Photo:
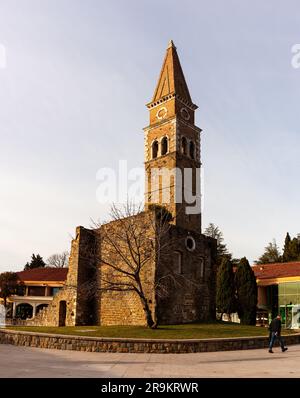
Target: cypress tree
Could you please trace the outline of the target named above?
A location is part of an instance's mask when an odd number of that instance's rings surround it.
[[[229,316],[236,311],[235,289],[234,284],[234,276],[232,264],[228,258],[224,257],[220,266],[217,273],[216,302],[217,311],[221,314],[221,320],[224,313]]]
[[[300,247],[299,242],[297,238],[293,238],[290,243],[289,246],[289,257],[290,257],[289,261],[296,261],[299,259],[300,253]]]
[[[242,324],[249,325],[255,325],[256,323],[257,294],[257,285],[255,276],[253,271],[246,257],[243,257],[240,261],[237,270],[235,274],[235,282],[237,298],[237,302],[238,314]]]
[[[285,239],[284,247],[283,252],[283,262],[287,262],[291,261],[290,258],[290,248],[291,238],[289,233],[287,232]]]

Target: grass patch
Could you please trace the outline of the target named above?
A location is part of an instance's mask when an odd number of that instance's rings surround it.
[[[6,328],[18,331],[27,331],[41,333],[47,333],[84,336],[99,337],[137,338],[164,339],[195,339],[218,338],[244,337],[261,336],[268,336],[268,329],[263,327],[249,326],[226,322],[215,322],[211,323],[198,323],[179,325],[168,325],[160,326],[155,331],[141,326],[88,326],[66,327],[38,327],[24,326],[20,327],[14,326]],[[283,330],[282,334],[287,335],[295,332],[295,330]]]

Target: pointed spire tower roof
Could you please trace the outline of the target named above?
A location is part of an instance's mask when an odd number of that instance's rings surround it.
[[[152,105],[160,100],[168,98],[170,95],[178,97],[182,100],[188,103],[195,108],[196,108],[192,101],[185,79],[182,69],[174,42],[170,40],[167,48],[165,57],[156,88],[151,103],[147,105]]]

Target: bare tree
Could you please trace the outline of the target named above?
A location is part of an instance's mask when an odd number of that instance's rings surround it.
[[[165,208],[155,204],[150,212],[141,211],[141,207],[134,206],[132,203],[128,203],[122,208],[113,205],[111,209],[112,222],[106,223],[93,223],[98,231],[98,241],[95,246],[102,248],[96,262],[100,267],[99,272],[100,283],[97,289],[104,291],[133,292],[140,299],[148,327],[155,328],[157,324],[156,313],[156,298],[166,298],[177,286],[187,282],[182,274],[176,273],[172,264],[172,256],[177,240],[173,238],[170,232],[172,227],[170,223],[172,216]],[[189,279],[188,284],[193,283]]]
[[[66,267],[68,266],[69,252],[67,251],[65,251],[59,254],[54,254],[50,256],[47,260],[47,266],[50,267],[61,268]]]

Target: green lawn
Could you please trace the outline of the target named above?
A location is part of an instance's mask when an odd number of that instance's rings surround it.
[[[148,329],[140,326],[101,326],[61,327],[9,327],[8,329],[23,331],[49,333],[84,336],[105,337],[141,338],[162,339],[194,339],[244,337],[259,336],[268,336],[268,332],[267,328],[251,326],[247,326],[225,322],[215,322],[213,323],[199,323],[180,325],[173,325],[161,326],[155,330]],[[283,334],[290,334],[296,332],[291,330],[283,330]]]

